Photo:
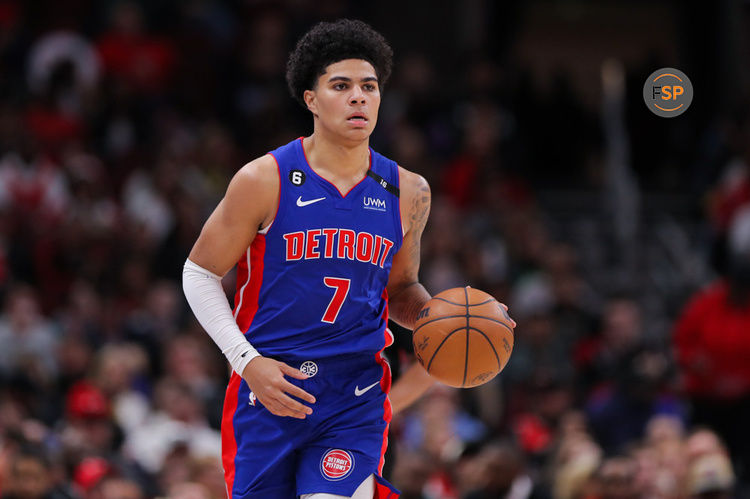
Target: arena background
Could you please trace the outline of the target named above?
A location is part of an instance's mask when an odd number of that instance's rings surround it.
[[[389,39],[397,56],[393,77],[386,87],[373,147],[430,180],[434,208],[423,239],[422,280],[430,292],[471,283],[507,303],[518,324],[515,350],[507,369],[491,383],[472,391],[438,387],[392,422],[389,476],[407,498],[616,498],[750,497],[750,301],[750,125],[749,120],[750,2],[737,0],[706,2],[650,1],[317,1],[165,0],[136,2],[0,0],[0,491],[2,497],[225,498],[218,456],[220,412],[227,373],[224,359],[192,317],[179,287],[182,265],[201,227],[238,167],[282,143],[311,131],[310,116],[289,97],[284,80],[285,59],[295,40],[317,21],[352,16],[369,22]],[[661,67],[678,67],[692,80],[695,100],[684,115],[666,120],[649,112],[641,96],[646,77]],[[408,332],[399,331],[397,344],[388,353],[396,369],[411,361]],[[234,283],[231,274],[224,281],[230,298]]]

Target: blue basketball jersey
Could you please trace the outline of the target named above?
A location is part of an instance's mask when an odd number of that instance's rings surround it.
[[[390,388],[390,370],[381,352],[393,340],[386,328],[388,313],[386,286],[394,255],[402,245],[399,198],[388,185],[398,187],[398,165],[370,149],[370,172],[345,195],[309,167],[300,138],[271,152],[278,166],[280,182],[278,211],[272,224],[256,237],[239,263],[234,315],[238,325],[259,352],[300,369],[310,377],[303,380],[287,377],[288,381],[316,397],[312,415],[302,420],[276,416],[264,408],[241,377],[233,373],[226,393],[222,429],[223,464],[228,491],[233,499],[281,499],[320,491],[349,497],[364,479],[374,473],[379,497],[397,497],[399,493],[381,478],[392,410],[387,395]]]
[[[313,171],[307,161],[301,138],[270,152],[277,162],[280,181],[278,210],[272,223],[264,233],[259,233],[239,263],[234,315],[238,324],[255,348],[263,355],[289,362],[349,355],[374,356],[392,341],[387,331],[387,295],[385,290],[394,255],[401,247],[403,235],[398,197],[368,175],[344,195],[331,183]],[[398,165],[370,149],[370,170],[397,188],[399,182]]]

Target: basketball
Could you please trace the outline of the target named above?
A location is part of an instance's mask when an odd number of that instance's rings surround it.
[[[414,351],[418,360],[429,374],[443,383],[455,387],[469,388],[483,384],[495,377],[507,364],[514,345],[514,324],[504,306],[487,293],[467,286],[463,288],[451,288],[436,295],[426,303],[418,315],[413,334]]]

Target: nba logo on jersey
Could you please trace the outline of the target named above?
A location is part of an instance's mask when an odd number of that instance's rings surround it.
[[[324,455],[321,460],[320,467],[321,472],[326,479],[333,481],[344,479],[351,473],[354,467],[354,460],[352,454],[346,451],[339,449],[329,449]]]

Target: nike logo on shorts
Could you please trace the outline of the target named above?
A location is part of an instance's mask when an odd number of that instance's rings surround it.
[[[324,197],[308,200],[303,201],[300,195],[297,200],[296,202],[297,206],[302,207],[321,201],[327,198]]]
[[[358,386],[359,385],[355,386],[355,392],[354,390],[355,396],[357,396],[358,397],[362,395],[372,388],[380,383],[380,381],[376,381],[376,382],[360,390]]]

